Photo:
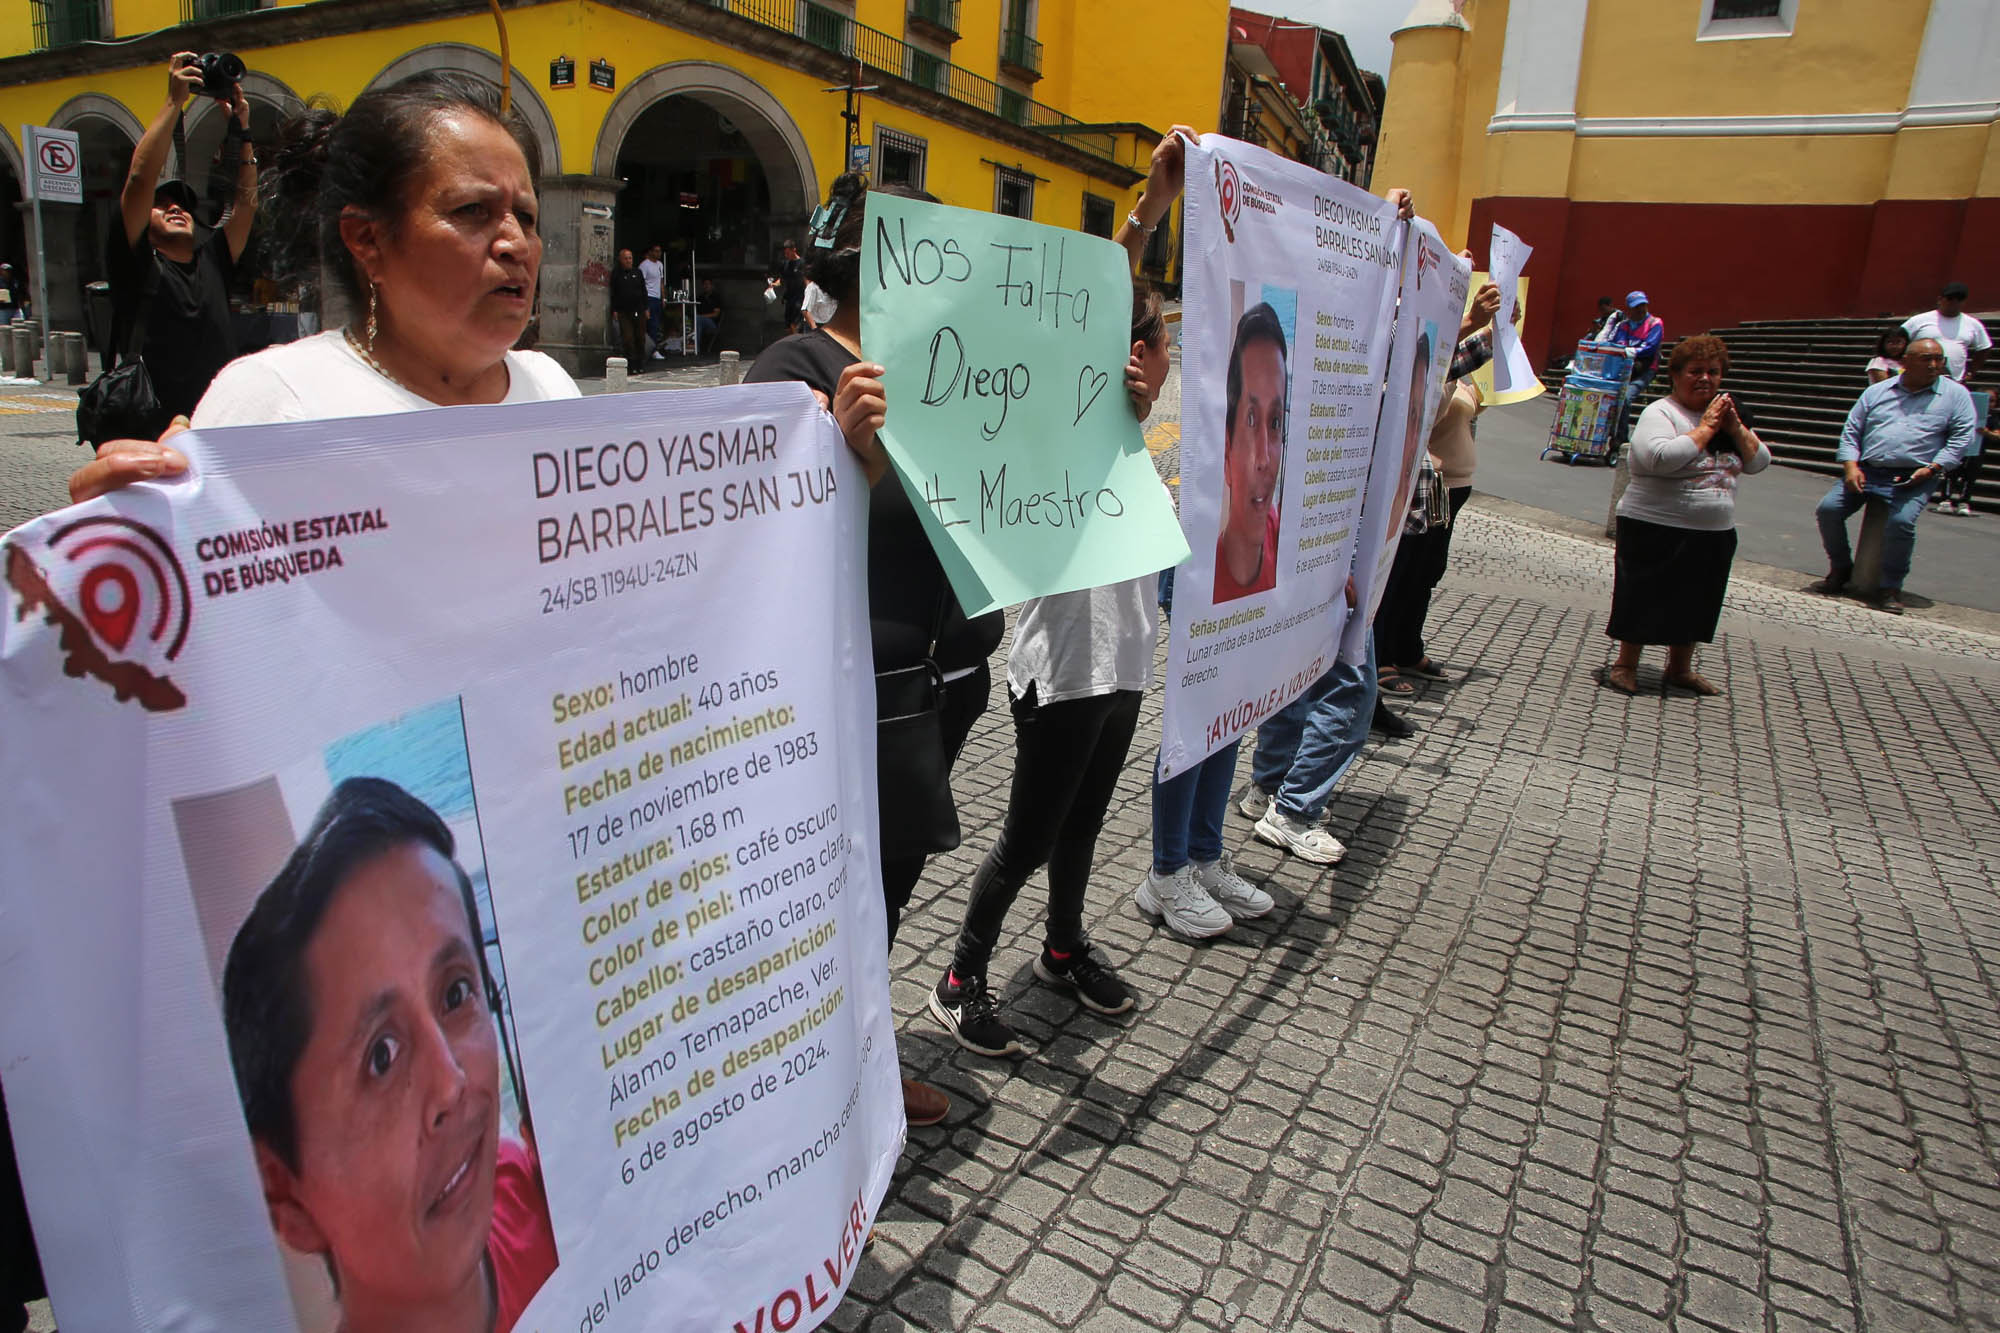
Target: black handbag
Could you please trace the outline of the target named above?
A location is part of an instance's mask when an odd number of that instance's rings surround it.
[[[76,414],[79,439],[95,450],[112,439],[156,440],[172,420],[160,401],[142,359],[134,358],[100,375],[80,392]]]
[[[915,666],[876,673],[877,711],[877,772],[881,858],[885,861],[916,859],[957,848],[963,839],[950,784],[951,756],[945,747],[942,729],[943,673],[933,658],[944,615],[944,595],[926,657]]]

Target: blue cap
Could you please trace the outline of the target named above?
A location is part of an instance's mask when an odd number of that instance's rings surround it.
[[[1627,308],[1649,304],[1646,293],[1641,290],[1635,290],[1627,294],[1626,303]]]

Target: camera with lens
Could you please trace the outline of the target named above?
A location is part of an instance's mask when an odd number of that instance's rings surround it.
[[[246,74],[246,65],[235,53],[212,52],[200,55],[191,63],[201,72],[203,84],[202,91],[205,96],[226,101],[232,97],[235,86]]]

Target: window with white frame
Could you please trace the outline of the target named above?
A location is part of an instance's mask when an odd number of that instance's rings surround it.
[[[1794,29],[1799,0],[1703,0],[1702,18],[1696,37],[1700,41],[1790,36]]]
[[[878,125],[876,134],[874,182],[884,186],[903,186],[916,190],[924,190],[927,158],[927,140]]]

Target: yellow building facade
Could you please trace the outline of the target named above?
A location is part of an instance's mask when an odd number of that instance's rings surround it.
[[[1977,308],[2000,306],[2000,254],[1990,241],[2000,221],[2000,6],[1986,0],[1505,0],[1419,0],[1397,33],[1376,180],[1413,188],[1421,211],[1483,261],[1492,222],[1508,226],[1537,249],[1530,266],[1553,323],[1526,331],[1532,351],[1568,341],[1590,319],[1597,297],[1644,289],[1674,335],[1748,319],[1908,313],[1932,304],[1943,282],[1967,281]]]
[[[777,331],[759,295],[783,239],[802,237],[807,216],[859,146],[874,179],[921,186],[952,205],[999,210],[1108,235],[1136,200],[1156,137],[1175,122],[1214,129],[1220,102],[1228,8],[1225,0],[1171,0],[1137,24],[1119,7],[1072,0],[518,0],[502,5],[511,94],[540,147],[544,256],[538,344],[576,371],[595,371],[609,350],[608,274],[618,248],[662,244],[671,271],[718,278],[725,294],[725,345],[753,351]],[[316,95],[343,105],[365,90],[422,69],[452,68],[500,81],[502,29],[482,0],[0,0],[0,205],[21,199],[23,125],[75,129],[82,138],[86,203],[46,205],[50,305],[57,327],[79,327],[133,145],[165,99],[168,60],[175,51],[233,51],[245,61],[254,137],[268,143],[282,118]],[[215,105],[195,101],[184,112],[187,161],[169,167],[202,190],[225,124]],[[0,206],[0,256],[32,262],[24,209]],[[1148,254],[1155,276],[1169,277],[1170,248]]]

